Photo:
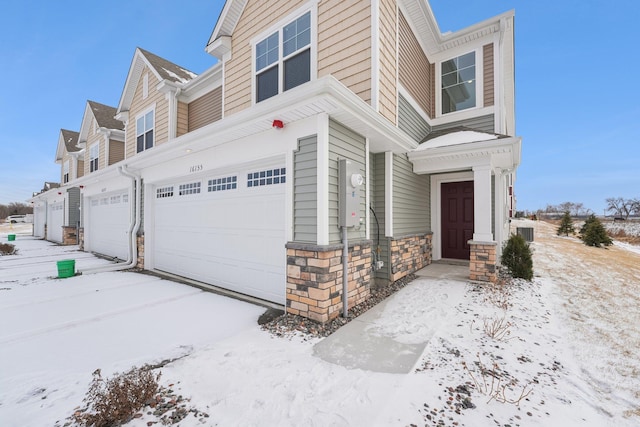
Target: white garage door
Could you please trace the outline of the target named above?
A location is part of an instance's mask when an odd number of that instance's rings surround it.
[[[48,205],[47,236],[47,240],[55,242],[62,243],[62,239],[63,235],[62,228],[64,220],[64,201],[56,203],[52,203]]]
[[[44,204],[35,206],[34,211],[34,236],[38,238],[45,238],[44,231],[46,220],[46,206]]]
[[[217,176],[213,174],[202,179],[155,187],[155,237],[154,252],[155,268],[277,303],[283,304],[285,299],[286,252],[285,247],[285,167],[273,166]]]
[[[88,241],[87,249],[90,251],[117,258],[124,260],[128,258],[128,251],[129,237],[128,230],[130,226],[130,209],[128,192],[123,191],[97,196],[89,200],[89,217],[88,224],[85,225],[85,236]]]

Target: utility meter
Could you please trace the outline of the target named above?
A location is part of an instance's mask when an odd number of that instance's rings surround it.
[[[339,216],[338,225],[341,227],[354,227],[360,225],[360,187],[364,184],[364,179],[359,170],[359,165],[349,160],[341,159],[339,162]]]

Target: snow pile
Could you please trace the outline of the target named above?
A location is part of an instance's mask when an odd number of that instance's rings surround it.
[[[614,222],[608,221],[603,223],[608,232],[615,234],[623,231],[625,235],[628,236],[640,237],[640,222],[636,221],[624,221]]]

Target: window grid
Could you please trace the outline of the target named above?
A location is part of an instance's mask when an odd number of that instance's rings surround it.
[[[179,194],[180,196],[193,194],[199,194],[201,191],[201,182],[195,182],[191,183],[183,184],[179,185]]]
[[[441,80],[442,114],[472,108],[476,106],[476,63],[475,52],[471,52],[446,61],[441,64]]]
[[[92,199],[91,202],[91,206],[93,206],[94,207],[99,205],[99,200],[97,199]]]
[[[172,197],[174,192],[174,190],[173,186],[168,186],[170,187],[166,187],[158,188],[156,191],[156,198],[163,198]]]
[[[111,196],[110,201],[111,204],[116,204],[120,203],[121,199],[121,196],[119,195],[113,195],[115,196]]]
[[[107,198],[103,198],[101,199],[100,200],[100,205],[108,205],[109,203],[109,199]]]
[[[212,192],[228,190],[237,189],[237,176],[230,176],[226,177],[208,180],[208,192]]]
[[[249,173],[247,176],[247,187],[254,187],[270,185],[283,184],[286,182],[286,168],[278,168]]]
[[[124,203],[128,203],[128,194],[123,194],[122,197],[122,202]]]

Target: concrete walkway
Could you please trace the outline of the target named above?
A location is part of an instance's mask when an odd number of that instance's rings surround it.
[[[439,326],[455,319],[455,306],[462,302],[468,277],[468,266],[439,264],[432,264],[416,273],[417,278],[406,287],[341,328],[330,336],[314,345],[314,355],[326,361],[352,369],[361,369],[375,372],[392,373],[409,373],[421,356],[426,346],[438,330]]]

